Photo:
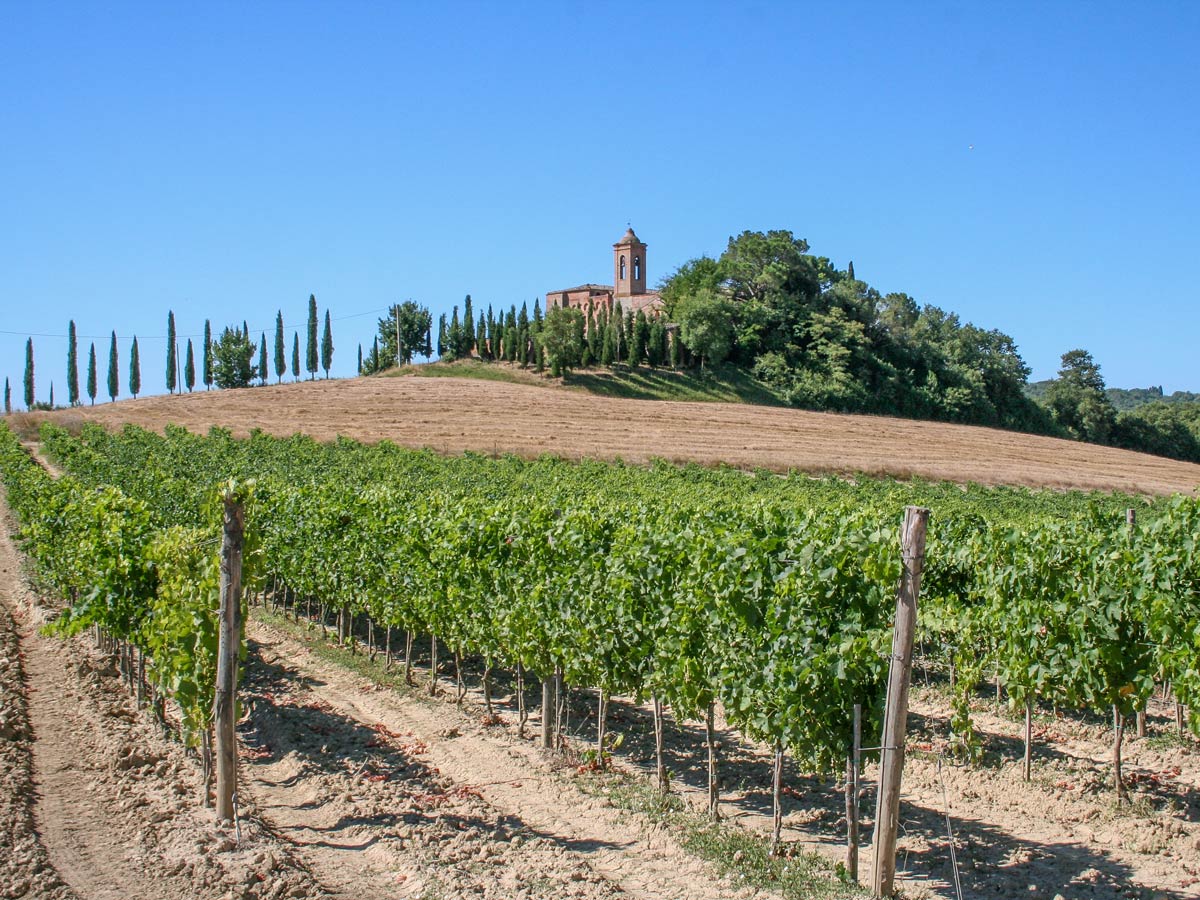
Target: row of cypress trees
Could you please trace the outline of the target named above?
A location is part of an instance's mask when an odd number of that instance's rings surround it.
[[[169,394],[186,389],[191,393],[197,384],[196,355],[191,338],[187,339],[182,369],[179,364],[178,344],[174,312],[169,310],[167,322],[166,384]],[[330,311],[325,310],[324,329],[318,346],[318,313],[315,295],[310,295],[308,306],[307,341],[304,368],[313,379],[320,367],[328,379],[334,351]],[[70,320],[68,331],[67,370],[68,405],[81,405],[76,322]],[[48,402],[37,403],[35,393],[34,343],[31,337],[27,339],[24,379],[24,401],[27,409],[51,409],[55,406],[53,382]],[[201,381],[208,390],[217,382],[211,321],[206,319],[201,350]],[[120,395],[120,364],[116,332],[110,338],[106,391],[111,402]],[[274,347],[274,372],[279,382],[288,371],[282,311],[277,311]],[[141,392],[140,356],[138,340],[134,335],[129,351],[128,390],[135,399]],[[93,342],[89,349],[85,387],[90,404],[94,405],[99,389],[96,347]],[[258,362],[253,374],[264,384],[269,376],[265,331],[257,347]],[[297,379],[301,370],[299,335],[296,331],[292,348],[291,371]],[[4,391],[4,412],[12,413],[12,387],[6,376]],[[245,341],[249,341],[248,327],[244,321],[241,331]]]

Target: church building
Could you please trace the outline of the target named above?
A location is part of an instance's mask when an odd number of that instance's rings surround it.
[[[547,292],[545,308],[566,307],[579,309],[586,314],[590,305],[595,313],[604,307],[611,314],[619,302],[624,313],[643,311],[649,318],[658,315],[664,307],[659,291],[647,290],[647,245],[641,241],[630,226],[619,242],[613,245],[614,285],[588,284]]]

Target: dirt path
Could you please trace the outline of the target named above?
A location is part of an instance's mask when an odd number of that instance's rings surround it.
[[[268,729],[247,741],[262,740],[269,771],[255,776],[250,788],[262,814],[301,845],[315,872],[387,862],[381,850],[374,862],[365,848],[354,858],[355,845],[330,839],[315,843],[311,835],[337,821],[369,821],[383,812],[370,788],[391,783],[390,775],[403,771],[405,781],[429,782],[442,794],[482,801],[467,829],[491,829],[507,847],[539,851],[541,858],[507,860],[503,864],[527,891],[540,882],[552,887],[547,895],[559,896],[584,880],[633,897],[701,900],[758,895],[735,887],[660,834],[649,834],[629,815],[583,793],[548,767],[532,744],[513,744],[505,731],[473,723],[452,706],[440,708],[377,686],[341,667],[319,660],[300,641],[251,617],[249,632],[264,666],[287,675],[272,682],[272,689],[301,684],[306,694],[283,703],[276,693],[269,696],[276,711],[293,704],[307,710],[305,725],[315,737],[320,752],[302,764],[294,752],[280,757],[274,750],[279,736]],[[332,769],[367,771],[372,782],[334,803],[341,782],[313,761],[331,753],[338,759]],[[389,834],[386,828],[375,836],[380,844],[411,832],[401,828]],[[399,817],[403,826],[411,815],[426,815],[416,809]],[[298,815],[304,809],[319,810],[314,818]],[[400,791],[411,799],[412,787]],[[406,807],[404,795],[394,800]],[[436,798],[425,786],[417,789]]]
[[[310,877],[291,860],[289,850],[251,821],[243,822],[241,844],[200,805],[199,768],[178,743],[166,741],[124,690],[111,660],[82,641],[39,635],[46,613],[23,583],[20,559],[9,535],[10,520],[0,496],[0,679],[4,709],[0,737],[0,897],[57,900],[172,900],[314,898],[320,893]]]

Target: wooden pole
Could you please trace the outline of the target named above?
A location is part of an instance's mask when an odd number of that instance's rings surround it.
[[[555,712],[555,697],[553,676],[545,676],[542,682],[542,708],[540,736],[541,740],[541,746],[545,749],[552,749],[554,745],[553,734],[553,719]]]
[[[861,704],[854,704],[853,711],[852,749],[847,761],[848,765],[846,790],[847,842],[846,871],[852,883],[858,884],[859,838],[859,785],[861,750]]]
[[[925,541],[929,509],[910,506],[905,509],[901,538],[903,569],[898,591],[892,655],[890,665],[881,748],[881,762],[873,843],[872,892],[875,897],[891,896],[894,892],[896,843],[898,834],[900,789],[903,767],[909,684],[911,677],[913,643],[925,549]]]
[[[224,522],[220,566],[220,605],[219,638],[214,717],[217,780],[216,791],[216,811],[219,819],[233,820],[234,814],[234,795],[236,788],[235,697],[241,629],[241,593],[244,509],[240,501],[227,491],[224,500]]]

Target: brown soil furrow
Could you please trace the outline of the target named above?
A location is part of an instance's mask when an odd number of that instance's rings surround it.
[[[253,620],[247,628],[251,637],[261,642],[260,651],[265,663],[295,667],[295,677],[303,677],[322,703],[364,725],[410,734],[427,746],[428,761],[455,784],[478,793],[489,806],[514,818],[555,847],[586,862],[591,869],[634,897],[711,900],[736,893],[726,880],[715,878],[707,866],[684,852],[662,833],[649,834],[626,814],[580,792],[548,767],[532,744],[513,744],[505,735],[470,723],[455,707],[442,708],[390,691],[377,691],[363,679],[313,656],[301,643],[277,629]]]
[[[454,378],[372,377],[148,398],[49,414],[61,421],[83,417],[115,428],[129,421],[156,430],[173,423],[201,432],[217,424],[243,436],[255,427],[280,436],[303,432],[323,441],[341,435],[372,442],[384,439],[452,454],[468,450],[535,456],[545,452],[573,459],[584,457],[644,462],[656,457],[672,461],[819,472],[858,473],[1038,487],[1119,490],[1149,494],[1194,492],[1200,484],[1200,465],[1100,446],[980,427],[735,404],[634,400],[599,397],[579,390]]]

